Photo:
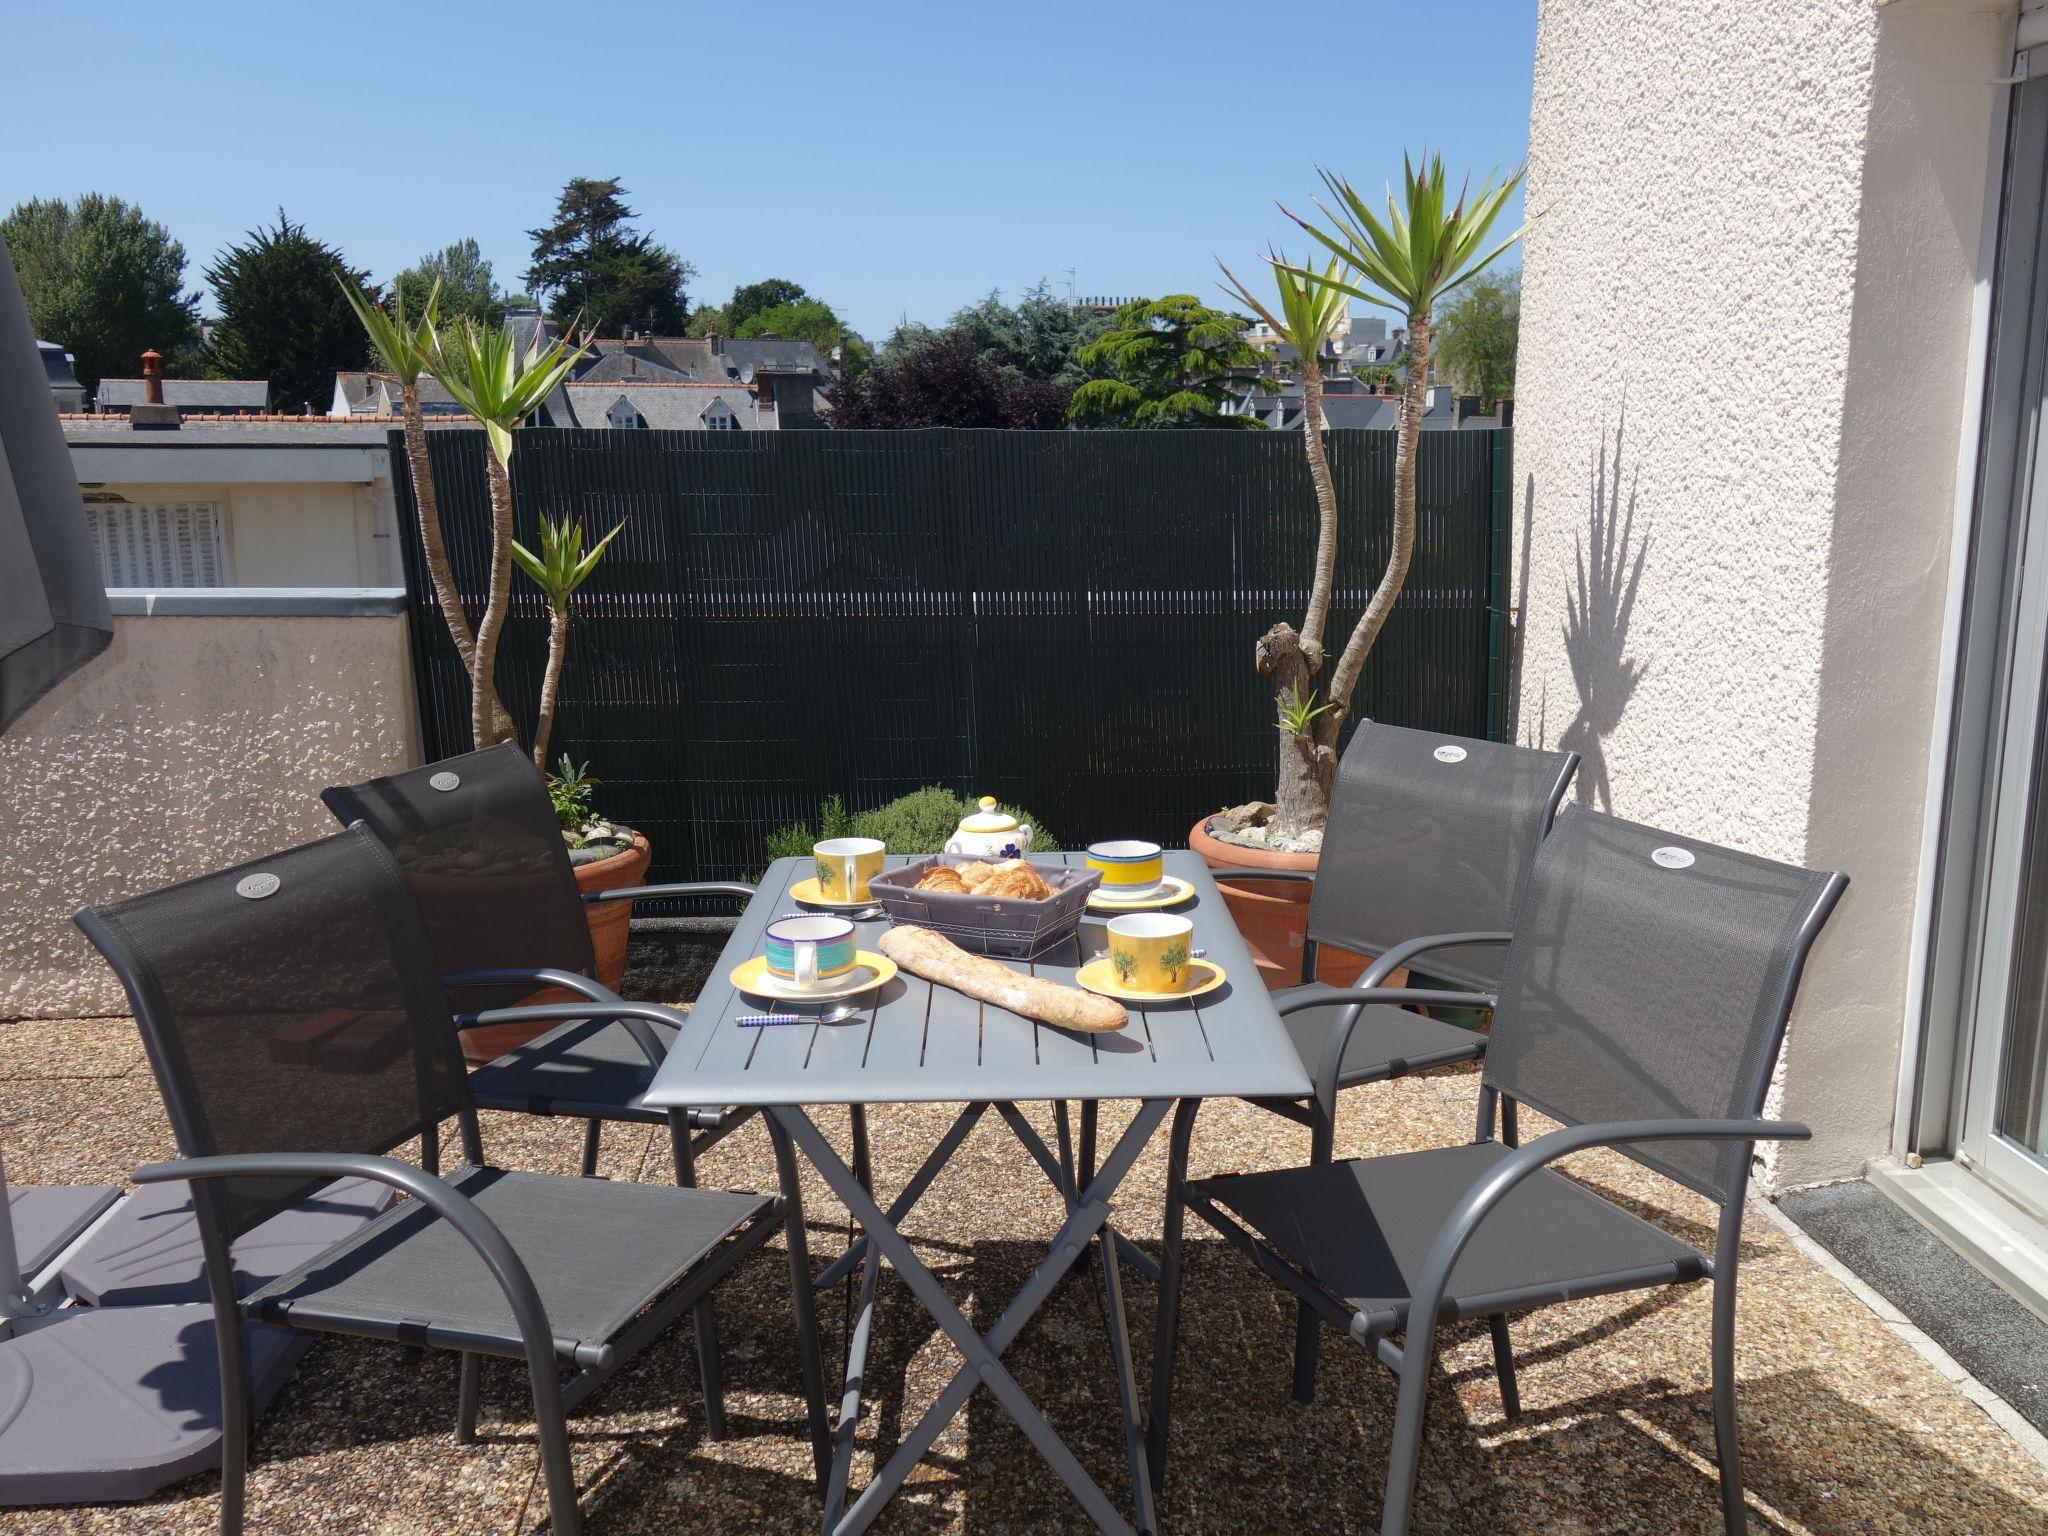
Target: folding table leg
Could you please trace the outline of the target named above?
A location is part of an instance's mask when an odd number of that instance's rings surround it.
[[[786,1107],[769,1111],[778,1127],[795,1142],[868,1231],[873,1248],[885,1256],[967,1362],[836,1527],[827,1525],[827,1536],[854,1536],[865,1529],[979,1384],[990,1390],[1099,1527],[1112,1536],[1129,1536],[1130,1529],[998,1358],[1108,1218],[1107,1197],[1114,1192],[1170,1106],[1170,1100],[1146,1101],[1054,1238],[1050,1251],[986,1336],[977,1332],[802,1109]],[[1150,1496],[1142,1457],[1136,1459],[1134,1497],[1142,1517],[1149,1518]],[[1127,1352],[1118,1362],[1121,1387],[1136,1401]]]
[[[997,1103],[995,1107],[1019,1141],[1039,1164],[1049,1180],[1071,1208],[1077,1201],[1076,1186],[1068,1182],[1068,1170],[1074,1166],[1070,1157],[1056,1154],[1046,1146],[1043,1139],[1014,1103]],[[1160,1273],[1158,1264],[1120,1232],[1113,1232],[1112,1237],[1123,1260],[1149,1280],[1156,1282]],[[1064,1123],[1056,1119],[1056,1128]]]
[[[1151,1386],[1151,1410],[1147,1438],[1150,1477],[1155,1497],[1164,1492],[1173,1377],[1177,1342],[1185,1207],[1183,1189],[1193,1129],[1201,1103],[1199,1099],[1182,1100],[1176,1108],[1169,1140],[1166,1201]]]
[[[921,1198],[962,1141],[978,1122],[989,1106],[985,1103],[973,1103],[966,1106],[889,1208],[888,1216],[892,1223],[900,1223]],[[845,1278],[867,1253],[867,1238],[863,1236],[850,1244],[849,1248],[821,1272],[816,1281],[816,1288],[825,1289]],[[872,1190],[872,1183],[864,1181],[863,1187]]]

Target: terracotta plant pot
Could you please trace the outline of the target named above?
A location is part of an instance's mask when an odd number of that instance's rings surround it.
[[[1299,984],[1311,885],[1300,881],[1218,882],[1227,907],[1269,991]],[[1314,871],[1320,858],[1315,853],[1287,853],[1221,842],[1207,834],[1209,817],[1202,817],[1189,832],[1189,846],[1212,870],[1233,868]],[[1368,957],[1327,944],[1320,947],[1316,980],[1343,986],[1355,980],[1370,962]],[[1399,986],[1406,973],[1397,973],[1388,983]]]
[[[596,980],[616,992],[624,974],[633,902],[587,903],[584,909],[596,962]],[[636,833],[632,846],[606,858],[573,867],[580,894],[643,884],[652,851],[646,838]],[[553,1021],[533,1024],[500,1025],[461,1032],[464,1057],[472,1066],[488,1062],[557,1026]],[[520,1000],[526,1004],[538,1004],[573,1000],[573,993],[549,987]]]

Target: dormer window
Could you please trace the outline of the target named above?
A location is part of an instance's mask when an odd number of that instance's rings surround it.
[[[619,396],[605,414],[609,426],[615,429],[647,429],[648,424],[643,414],[624,396]]]
[[[735,431],[740,430],[738,420],[722,400],[716,401],[702,413],[702,420],[707,431]]]

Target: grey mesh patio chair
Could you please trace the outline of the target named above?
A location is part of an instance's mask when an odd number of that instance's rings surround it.
[[[1486,1316],[1492,1328],[1508,1416],[1518,1414],[1506,1314],[1577,1297],[1713,1280],[1713,1401],[1725,1523],[1732,1536],[1745,1530],[1734,1390],[1736,1274],[1746,1185],[1755,1142],[1808,1137],[1805,1126],[1760,1118],[1805,957],[1848,882],[1577,808],[1560,818],[1534,859],[1504,961],[1480,1093],[1478,1140],[1468,1145],[1188,1182],[1185,1163],[1197,1105],[1183,1104],[1173,1124],[1150,1447],[1155,1483],[1164,1473],[1181,1270],[1182,1210],[1191,1208],[1270,1277],[1393,1369],[1400,1380],[1381,1531],[1394,1536],[1408,1529],[1437,1323]],[[1560,1157],[1594,1146],[1613,1148],[1719,1207],[1715,1251],[1707,1254],[1549,1167]],[[1560,1122],[1560,1128],[1516,1149],[1492,1138],[1492,1101],[1508,1095]],[[1407,989],[1380,989],[1377,1001],[1402,1002]]]
[[[1328,1091],[1307,1102],[1255,1100],[1260,1106],[1310,1127],[1313,1161],[1327,1161],[1333,1148],[1336,1091],[1479,1058],[1488,1038],[1471,1027],[1414,1011],[1415,1006],[1488,1009],[1525,874],[1578,768],[1578,756],[1361,721],[1339,762],[1318,868],[1314,871],[1217,870],[1216,879],[1312,881],[1300,984],[1273,998],[1306,1069]],[[1349,990],[1318,983],[1315,976],[1322,943],[1377,957]],[[1312,1400],[1318,1348],[1318,1319],[1302,1307],[1295,1351],[1295,1400]],[[1374,998],[1386,978],[1410,964],[1426,968],[1431,980],[1403,1006]],[[1518,1139],[1513,1100],[1499,1105],[1504,1137],[1511,1145]]]
[[[344,825],[363,821],[395,856],[409,879],[455,1016],[513,1005],[543,985],[562,988],[603,1004],[620,1000],[594,980],[595,960],[583,904],[651,896],[752,896],[752,887],[722,882],[616,888],[585,898],[579,890],[542,775],[514,743],[509,743],[323,793],[322,800]],[[596,1174],[602,1126],[607,1121],[666,1126],[678,1185],[695,1185],[695,1158],[754,1113],[717,1107],[664,1111],[646,1107],[643,1096],[683,1023],[681,1014],[659,1009],[557,1012],[558,1026],[470,1073],[470,1095],[480,1109],[584,1119],[583,1174]],[[707,1304],[695,1316],[708,1432],[716,1439],[727,1433],[715,1321]]]
[[[399,864],[360,824],[326,840],[75,916],[122,979],[184,1158],[136,1170],[137,1182],[192,1181],[224,1383],[243,1382],[242,1320],[461,1351],[457,1439],[473,1439],[483,1354],[526,1361],[554,1531],[568,1536],[580,1526],[565,1416],[775,1233],[784,1231],[813,1455],[821,1478],[829,1455],[817,1332],[793,1152],[776,1137],[780,1197],[500,1171],[485,1163],[475,1106],[417,909]],[[240,1234],[340,1177],[374,1180],[411,1196],[339,1243],[244,1297],[237,1297],[229,1248]],[[223,1532],[241,1529],[249,1428],[248,1403],[231,1390],[222,1407]],[[463,1164],[442,1177],[431,1127],[456,1119]],[[581,1004],[483,1011],[478,1024],[583,1010]],[[386,1155],[419,1137],[424,1169]]]

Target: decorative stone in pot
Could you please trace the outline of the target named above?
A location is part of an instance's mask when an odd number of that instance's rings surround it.
[[[1218,882],[1225,905],[1254,959],[1260,976],[1270,991],[1300,984],[1311,885],[1297,880],[1247,880]],[[1201,856],[1210,869],[1270,869],[1282,871],[1315,871],[1321,858],[1318,852],[1287,852],[1224,841],[1210,835],[1211,816],[1204,816],[1190,829],[1189,848]],[[1316,980],[1334,985],[1353,983],[1369,963],[1369,958],[1327,943],[1320,947]],[[1401,985],[1405,971],[1389,978],[1389,984]]]

